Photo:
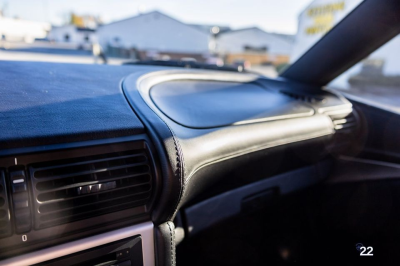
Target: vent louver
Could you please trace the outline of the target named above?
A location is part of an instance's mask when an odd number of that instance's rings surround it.
[[[87,218],[103,214],[145,205],[150,199],[152,188],[152,171],[149,157],[144,149],[140,150],[117,152],[83,157],[30,165],[29,169],[32,182],[35,201],[35,225],[37,229]]]
[[[0,170],[0,238],[7,236],[11,234],[11,229],[10,214],[6,187],[4,171]]]
[[[357,121],[355,116],[353,112],[350,113],[344,116],[342,115],[330,115],[331,118],[333,122],[335,131],[339,133],[349,133],[354,132],[354,131],[357,127]]]

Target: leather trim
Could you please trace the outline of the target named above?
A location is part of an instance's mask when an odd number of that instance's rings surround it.
[[[259,82],[231,82],[192,80],[178,80],[157,84],[150,88],[149,93],[152,101],[162,113],[175,123],[185,127],[198,129],[219,128],[234,125],[241,125],[262,122],[303,117],[309,117],[315,114],[315,110],[309,106],[283,93],[270,89]]]
[[[173,223],[171,221],[161,224],[155,228],[155,234],[156,256],[157,254],[156,261],[158,266],[176,266],[176,259],[175,236],[175,228]]]
[[[176,195],[172,195],[172,191],[168,192],[169,198],[164,198],[169,204],[160,199],[160,203],[165,207],[159,207],[160,211],[169,212],[162,217],[172,220],[179,208],[190,199],[190,195],[186,195],[189,189],[192,194],[194,186],[200,188],[210,179],[197,172],[206,167],[215,170],[214,165],[226,160],[236,158],[243,161],[247,160],[249,154],[279,146],[289,145],[306,140],[329,137],[335,133],[332,121],[326,114],[320,114],[319,109],[304,102],[304,106],[310,106],[318,111],[313,116],[257,122],[239,125],[232,125],[223,127],[202,129],[185,127],[175,122],[159,110],[151,98],[149,91],[154,85],[171,80],[204,80],[237,82],[241,83],[252,82],[260,83],[263,87],[277,91],[284,90],[288,86],[296,86],[280,80],[269,80],[253,74],[229,73],[221,71],[191,70],[174,69],[161,71],[143,73],[135,73],[127,77],[123,83],[123,89],[132,106],[148,129],[155,142],[159,142],[158,148],[164,152],[159,156],[168,158],[168,166],[172,171],[164,177],[167,187],[174,183]],[[327,93],[327,102],[336,106],[340,104],[333,104],[336,100],[340,102],[334,95]],[[257,153],[262,156],[266,153]]]
[[[264,145],[259,146],[255,148],[251,148],[237,153],[234,153],[225,157],[217,159],[207,163],[205,163],[198,167],[193,170],[191,174],[187,178],[184,183],[187,184],[194,175],[200,170],[205,167],[233,158],[241,156],[245,154],[254,152],[269,148],[271,148],[296,142],[300,141],[313,139],[329,135],[333,132],[320,132],[322,133],[310,134],[306,136],[297,136],[285,139],[283,139],[268,143]]]
[[[175,258],[176,258],[175,247],[175,230],[171,228],[171,222],[167,222],[168,227],[170,231],[170,239],[171,261],[171,265],[176,265]]]
[[[137,90],[126,87],[125,80],[122,84],[123,90],[128,101],[131,105],[133,109],[146,127],[153,142],[159,154],[163,176],[163,187],[159,201],[153,213],[153,223],[158,224],[167,221],[172,220],[178,209],[179,203],[183,195],[185,186],[184,179],[184,161],[181,148],[175,135],[172,130],[164,120],[152,109],[144,101]],[[139,77],[146,73],[140,72],[142,73],[135,74]]]
[[[184,172],[185,174],[184,167],[184,158],[182,152],[182,150],[176,137],[172,130],[165,121],[160,118],[170,130],[173,140],[175,148],[176,159],[177,165],[176,163],[175,178],[176,176],[181,184],[181,187],[179,196],[179,200],[177,201],[173,212],[170,217],[168,218],[172,220],[175,215],[176,215],[180,201],[180,200],[183,196],[185,192],[186,183],[184,177]]]

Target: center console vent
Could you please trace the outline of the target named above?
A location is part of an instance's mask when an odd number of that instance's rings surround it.
[[[11,234],[11,229],[10,214],[8,200],[6,185],[5,180],[5,176],[4,171],[0,169],[0,238],[3,237],[7,236]]]
[[[33,188],[35,215],[35,225],[37,229],[87,218],[138,206],[145,206],[149,201],[152,194],[152,172],[151,161],[145,149],[132,150],[108,153],[33,164],[29,166],[29,170]]]

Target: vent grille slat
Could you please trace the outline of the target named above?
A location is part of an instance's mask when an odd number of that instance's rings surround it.
[[[338,112],[330,114],[328,115],[331,117],[334,127],[335,131],[338,133],[350,133],[357,129],[357,120],[352,110],[349,110],[345,112]]]
[[[95,205],[101,204],[110,201],[107,199],[103,200],[97,200],[92,202],[79,205],[78,207],[74,206],[73,201],[72,203],[57,201],[59,202],[51,202],[50,204],[46,205],[42,205],[39,209],[40,213],[44,215],[55,214],[61,211],[63,212],[71,210],[79,211],[79,209],[84,208]],[[149,193],[150,189],[148,191],[135,194],[134,197],[138,197],[137,201],[141,200],[145,200],[149,198]],[[126,198],[132,197],[132,195],[121,195],[123,196],[118,196],[112,199],[115,200],[120,200]],[[62,202],[63,206],[58,205]],[[94,210],[91,210],[87,212],[90,212]]]
[[[103,183],[104,182],[110,182],[115,181],[121,179],[130,179],[136,177],[141,177],[145,176],[146,172],[145,172],[143,173],[142,173],[131,175],[116,177],[104,179],[99,179],[96,181],[81,182],[63,186],[55,186],[52,184],[47,184],[49,183],[53,183],[52,181],[46,182],[42,182],[37,185],[36,189],[40,191],[53,192],[68,189],[76,188],[84,186],[95,185],[99,183],[99,182]],[[148,175],[151,172],[147,172]]]
[[[114,152],[80,157],[66,159],[55,161],[37,163],[29,166],[30,176],[33,183],[33,193],[35,197],[35,227],[38,229],[59,224],[92,217],[129,208],[136,208],[142,206],[144,210],[151,198],[153,185],[153,169],[149,159],[148,150],[143,148],[138,149],[117,151],[111,147]]]
[[[103,172],[116,170],[143,165],[147,165],[143,163],[138,163],[136,164],[124,165],[106,168],[101,168],[93,170],[88,170],[80,172],[71,173],[62,175],[49,175],[42,179],[45,179],[50,180],[56,178],[64,178],[77,176],[81,176],[91,174],[95,174]],[[36,175],[33,177],[38,178]]]
[[[112,158],[105,158],[88,161],[93,163],[102,162],[107,162],[118,159],[124,159],[137,157],[141,156],[145,158],[146,158],[146,155],[143,153],[139,153],[141,154],[129,155],[116,157],[111,159]],[[67,164],[63,164],[64,167],[68,167],[82,165],[89,163],[86,161],[84,162],[78,162]],[[57,166],[48,166],[46,167],[35,167],[36,171],[49,170],[49,169],[60,168]]]
[[[60,195],[56,195],[51,192],[47,192],[39,195],[37,199],[41,204],[42,205],[44,205],[50,203],[57,202],[66,201],[72,198],[77,199],[86,197],[93,193],[88,194],[80,195],[75,194],[75,193],[69,196],[67,195],[63,196],[65,197],[60,197]],[[131,188],[140,186],[150,184],[150,182],[147,182],[143,183],[134,185],[126,186],[119,188],[115,188],[115,189],[97,192],[96,195],[101,195],[105,193],[117,191],[122,190],[127,188]]]
[[[64,216],[59,216],[59,218],[54,219],[53,215],[46,216],[42,216],[41,219],[41,228],[52,226],[59,224],[66,223],[70,222],[72,218],[76,220],[84,219],[88,217],[88,215],[92,217],[95,216],[113,212],[130,208],[136,207],[140,207],[144,210],[145,201],[141,201],[140,200],[136,201],[131,201],[128,203],[121,203],[121,204],[102,208],[102,212],[91,210],[84,212],[84,214],[79,213],[73,214],[75,213],[69,214],[64,213]],[[131,202],[135,203],[137,204],[131,204],[133,203]]]
[[[356,124],[352,124],[354,123],[350,124],[345,124],[335,125],[335,130],[349,129],[357,127],[356,126]]]

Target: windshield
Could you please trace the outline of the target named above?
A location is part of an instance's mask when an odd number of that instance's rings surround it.
[[[393,112],[400,113],[400,96],[399,92],[400,86],[400,35],[398,35],[390,41],[371,54],[366,58],[339,76],[328,85],[328,88],[338,90],[342,93],[351,98],[355,98],[359,101],[368,103],[370,105]]]
[[[168,1],[158,0],[138,1],[116,0],[71,0],[67,1],[53,0],[32,1],[28,0],[0,0],[0,60],[46,61],[55,62],[93,64],[110,64],[139,63],[165,65],[192,67],[199,65],[223,69],[250,70],[270,77],[274,77],[303,54],[316,42],[361,2],[360,0],[266,0],[226,0],[212,1],[176,0]]]

